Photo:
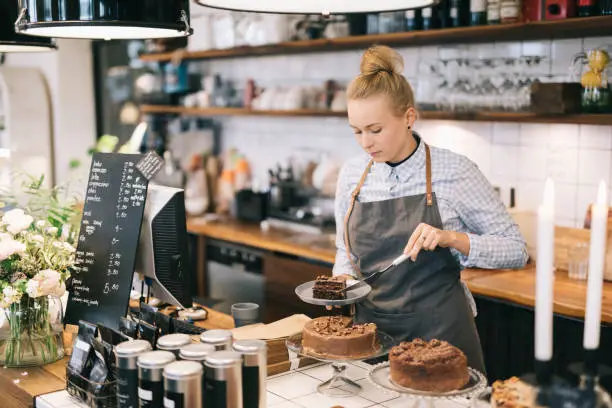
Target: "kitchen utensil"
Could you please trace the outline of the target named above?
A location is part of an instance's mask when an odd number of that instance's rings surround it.
[[[356,283],[346,287],[339,292],[343,293],[349,291],[355,290],[359,288],[369,284],[374,281],[382,274],[390,269],[399,265],[410,258],[408,254],[403,254],[397,258],[391,263],[383,269],[373,273],[364,278],[360,280]]]

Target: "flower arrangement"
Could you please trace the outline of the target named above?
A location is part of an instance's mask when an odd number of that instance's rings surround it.
[[[4,311],[5,326],[9,326],[10,331],[3,333],[0,329],[0,361],[9,366],[31,365],[51,362],[63,357],[63,349],[60,336],[55,333],[50,320],[50,299],[60,298],[66,291],[66,281],[70,275],[70,270],[75,258],[75,243],[80,213],[79,209],[73,204],[63,204],[60,199],[60,188],[48,189],[43,188],[43,178],[37,179],[29,178],[18,195],[6,195],[1,207],[6,210],[0,219],[0,306]]]

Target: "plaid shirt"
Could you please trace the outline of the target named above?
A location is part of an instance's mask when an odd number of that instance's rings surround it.
[[[524,267],[528,257],[525,242],[517,226],[489,182],[475,164],[466,157],[447,150],[430,146],[432,166],[432,187],[436,196],[444,230],[466,233],[470,241],[470,251],[467,257],[454,249],[451,250],[462,266],[493,269]],[[407,196],[424,194],[426,190],[426,172],[425,168],[426,156],[424,144],[421,142],[413,155],[406,161],[394,167],[381,163],[374,163],[357,199],[361,202],[372,202]],[[340,172],[337,186],[335,206],[337,252],[333,274],[354,274],[346,253],[344,241],[344,219],[349,207],[351,195],[370,159],[366,154],[346,161]]]

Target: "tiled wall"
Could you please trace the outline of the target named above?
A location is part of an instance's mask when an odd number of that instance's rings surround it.
[[[415,127],[429,143],[464,154],[476,162],[492,183],[501,187],[504,200],[508,200],[510,186],[516,188],[518,207],[535,210],[541,199],[545,179],[549,174],[556,182],[558,224],[577,227],[582,224],[588,203],[595,199],[597,182],[603,178],[609,185],[612,178],[612,126],[486,123],[421,120]],[[230,117],[222,119],[224,147],[237,147],[248,156],[260,177],[265,177],[267,167],[290,156],[313,157],[327,153],[341,161],[360,151],[346,120],[341,118],[302,118]],[[206,73],[219,73],[240,83],[252,77],[261,85],[304,84],[321,84],[329,78],[346,82],[358,73],[360,51],[221,60],[201,63],[197,69]],[[535,55],[549,55],[549,73],[556,79],[567,77],[569,64],[575,52],[603,44],[612,44],[612,37],[473,45],[469,46],[470,55],[477,57]],[[443,47],[398,48],[405,60],[405,76],[417,84],[419,61],[435,59],[449,50]]]

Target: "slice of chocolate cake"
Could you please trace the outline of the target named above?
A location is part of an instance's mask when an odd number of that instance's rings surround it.
[[[339,300],[346,299],[346,294],[339,291],[346,287],[346,283],[343,279],[338,277],[318,276],[313,287],[313,297],[318,299],[335,300]]]

